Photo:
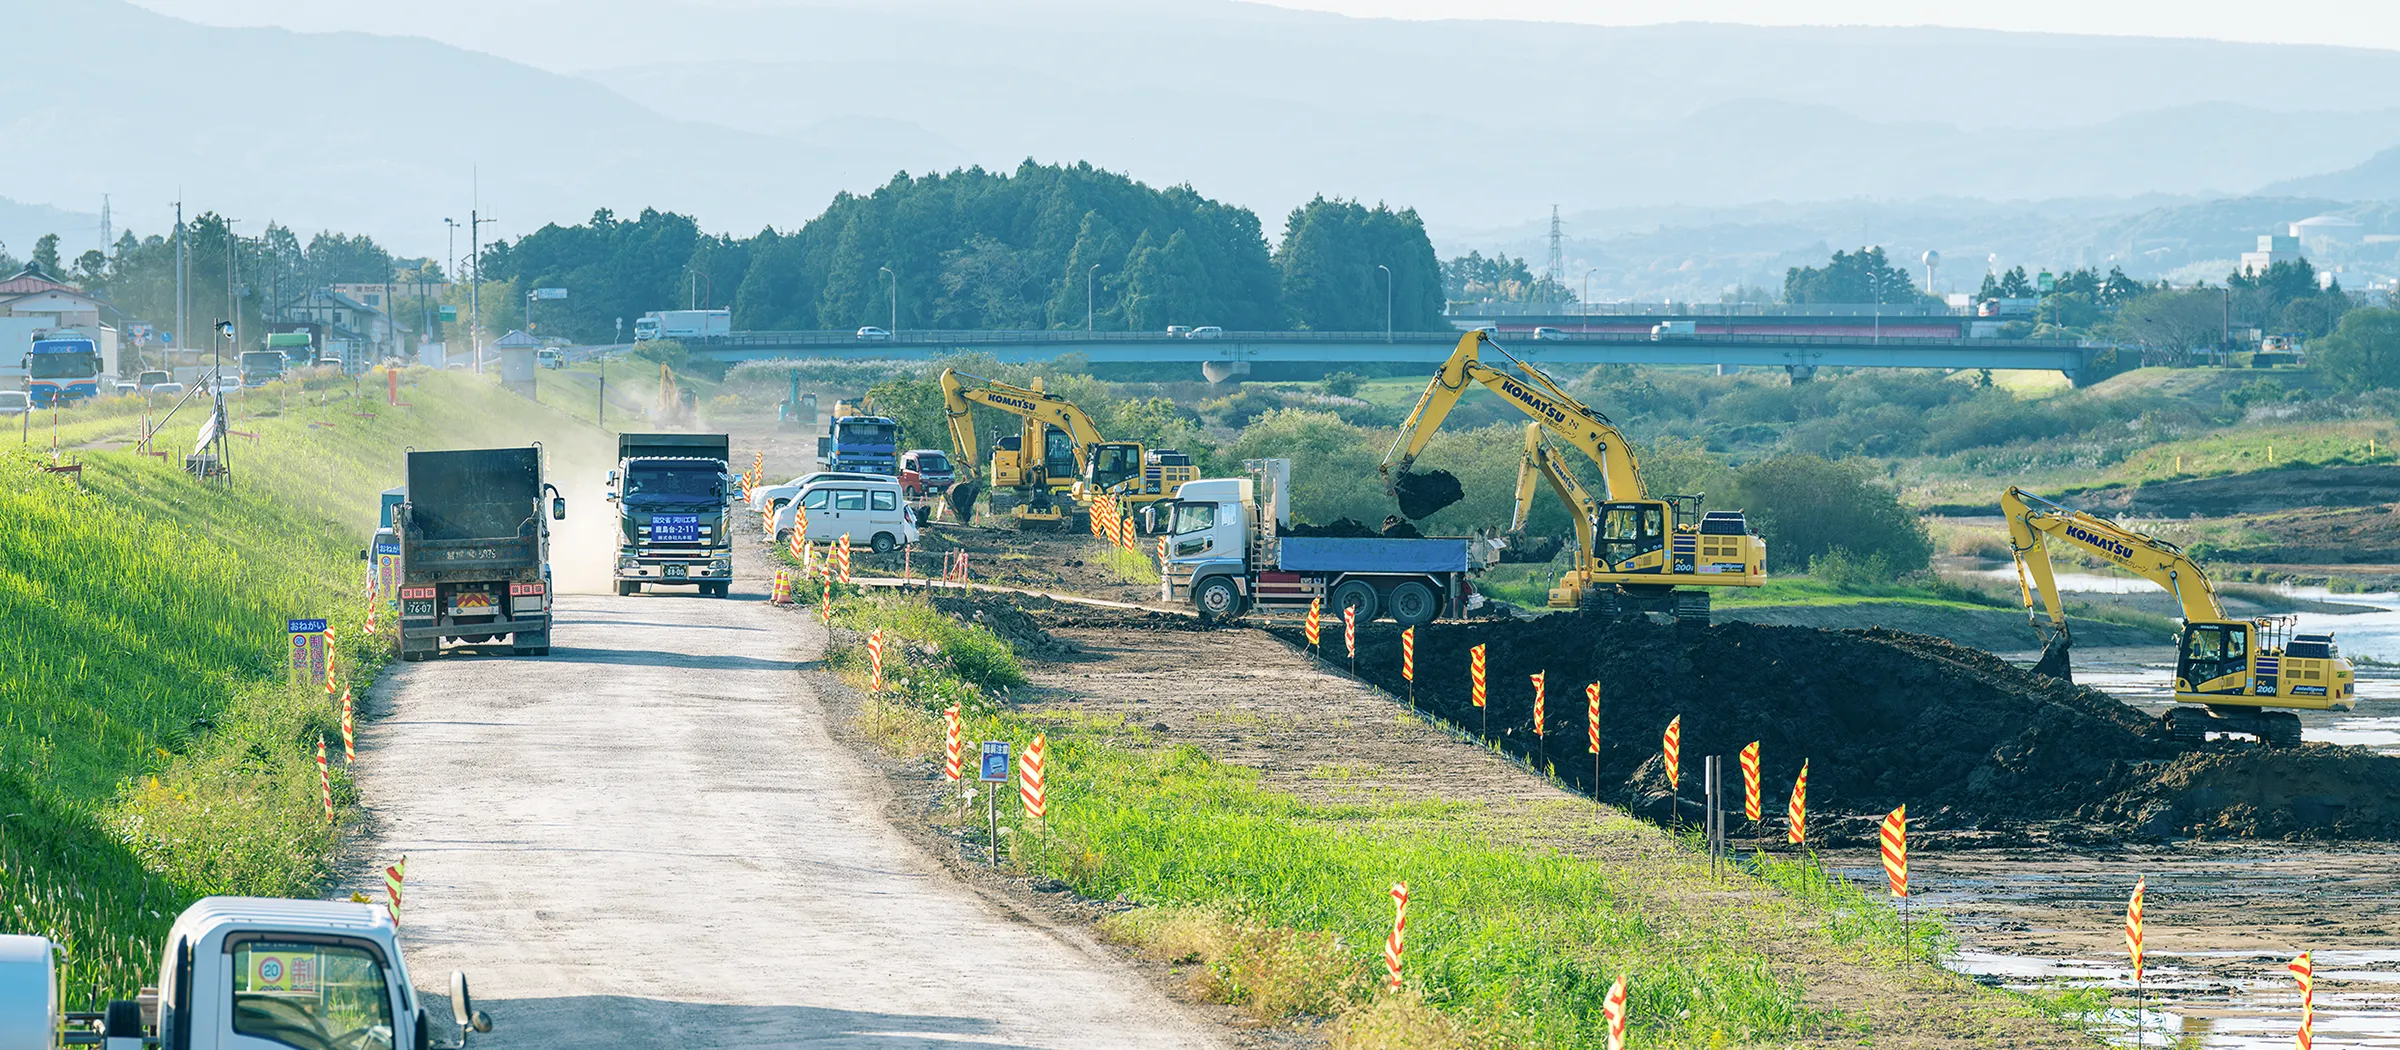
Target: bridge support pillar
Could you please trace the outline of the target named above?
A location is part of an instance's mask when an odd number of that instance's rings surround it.
[[[1787,365],[1786,369],[1791,384],[1796,385],[1812,381],[1816,369],[1815,365]]]
[[[1252,369],[1248,360],[1212,360],[1202,362],[1203,373],[1210,383],[1223,384],[1229,382],[1238,382],[1239,378],[1248,375]]]
[[[1738,374],[1741,370],[1742,366],[1725,364],[1719,364],[1715,366],[1715,374],[1719,376],[1728,376]]]

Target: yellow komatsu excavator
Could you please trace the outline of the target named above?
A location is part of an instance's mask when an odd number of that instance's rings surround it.
[[[1082,513],[1096,496],[1111,495],[1123,506],[1138,508],[1173,497],[1176,487],[1199,476],[1189,457],[1173,449],[1145,450],[1139,443],[1105,441],[1087,413],[1062,396],[1044,391],[1039,377],[1022,387],[947,368],[941,378],[947,426],[961,461],[972,476],[979,457],[972,410],[979,404],[1014,415],[1021,419],[1019,434],[997,441],[988,469],[994,512],[1007,511],[1023,525],[1056,526]],[[970,516],[978,488],[971,476],[951,489],[951,507],[962,521]]]
[[[1383,460],[1380,471],[1406,518],[1423,518],[1464,497],[1455,478],[1444,471],[1416,472],[1415,462],[1471,383],[1480,383],[1534,419],[1528,434],[1527,468],[1521,470],[1517,489],[1520,521],[1531,495],[1530,471],[1548,477],[1577,522],[1577,563],[1548,602],[1614,618],[1660,613],[1688,622],[1706,622],[1713,587],[1757,587],[1764,582],[1764,546],[1739,511],[1701,512],[1702,496],[1648,495],[1631,445],[1605,416],[1574,399],[1545,374],[1505,353],[1482,331],[1466,333],[1431,382]],[[1607,498],[1595,499],[1578,485],[1542,432],[1581,451],[1599,466]],[[1503,370],[1480,360],[1485,346],[1507,358],[1514,370]]]
[[[2289,710],[2351,710],[2355,701],[2355,671],[2338,651],[2330,634],[2294,634],[2290,617],[2228,618],[2205,571],[2176,545],[2134,531],[2105,518],[2070,509],[2010,487],[2001,499],[2028,617],[2047,642],[2036,672],[2071,680],[2069,632],[2046,543],[2055,540],[2100,557],[2105,562],[2161,586],[2174,596],[2182,612],[2173,693],[2178,704],[2164,718],[2178,739],[2200,741],[2210,731],[2248,734],[2271,746],[2296,746],[2302,738],[2299,718]],[[2033,610],[2037,593],[2049,618],[2046,628]]]

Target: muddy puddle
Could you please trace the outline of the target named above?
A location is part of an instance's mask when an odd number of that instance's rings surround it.
[[[2113,992],[2118,1006],[2101,1020],[2120,1045],[2188,1045],[2211,1049],[2289,1047],[2297,1020],[2297,994],[2284,965],[2301,950],[2313,951],[2318,975],[2316,1033],[2319,1046],[2400,1048],[2400,879],[2400,848],[2291,848],[2249,843],[2194,843],[2163,847],[2006,854],[1936,853],[1911,857],[1912,909],[1941,914],[1959,943],[1944,964],[1991,984],[2018,990],[2096,988]],[[2147,879],[2147,970],[2138,1014],[2122,932],[2126,899],[2137,877]],[[1880,889],[1882,876],[1873,856],[1860,850],[1826,853],[1826,863],[1847,877]]]

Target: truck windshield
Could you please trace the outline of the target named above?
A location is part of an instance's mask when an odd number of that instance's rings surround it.
[[[379,956],[366,949],[351,946],[251,941],[234,946],[230,1010],[233,1032],[304,1050],[390,1050],[395,1045],[391,997]]]
[[[1215,505],[1207,503],[1179,503],[1175,505],[1172,530],[1175,535],[1180,535],[1207,530],[1214,527]]]
[[[943,472],[951,469],[946,457],[939,453],[921,453],[917,460],[917,468],[921,472]]]
[[[60,379],[87,378],[96,375],[98,370],[98,360],[96,355],[84,352],[67,352],[63,353],[42,353],[29,355],[29,376],[36,379]]]
[[[719,498],[722,473],[706,468],[634,468],[629,471],[624,493],[626,497],[640,497],[655,500],[707,501]]]
[[[846,443],[852,442],[871,445],[888,445],[894,442],[896,435],[896,427],[889,424],[857,424],[843,426],[840,430],[840,439]]]

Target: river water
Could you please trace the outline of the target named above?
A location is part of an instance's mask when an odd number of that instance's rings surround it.
[[[2265,1050],[2292,1046],[2298,1011],[2297,991],[2284,966],[2299,949],[2315,951],[2318,1046],[2400,1049],[2400,847],[2273,843],[2177,843],[2023,855],[1934,854],[1912,864],[1912,884],[1926,888],[1916,903],[1942,913],[1961,943],[1946,965],[1988,983],[2020,989],[2099,987],[2131,993],[2131,978],[2121,934],[2125,896],[2137,876],[2149,880],[2149,964],[2142,1010],[2134,1011],[2129,994],[2104,1021],[2119,1045],[2189,1046],[2215,1050]],[[2366,607],[2361,613],[2296,613],[2299,633],[2332,633],[2344,655],[2400,664],[2400,594],[2332,594],[2320,588],[2274,588],[2288,597]],[[2354,712],[2300,712],[2305,739],[2400,753],[2400,671],[2363,667]],[[2075,680],[2156,713],[2171,707],[2172,639],[2153,647],[2077,648]],[[2155,588],[2145,580],[2064,573],[2058,581],[2067,593],[2141,593]],[[1827,859],[1863,883],[1880,886],[1881,873],[1871,855]],[[2000,654],[2028,665],[2039,652]],[[2013,568],[1988,574],[2014,582]]]

